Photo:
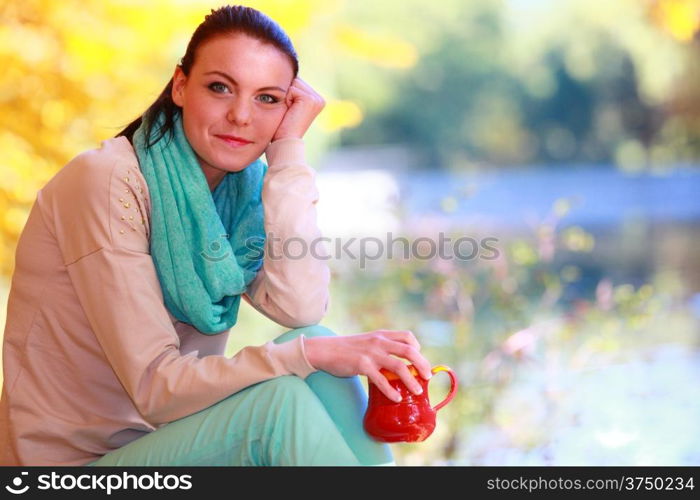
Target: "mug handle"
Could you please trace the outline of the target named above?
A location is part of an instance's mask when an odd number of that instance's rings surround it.
[[[444,371],[450,376],[451,381],[451,385],[450,390],[446,398],[432,409],[436,412],[443,407],[453,399],[456,393],[457,388],[458,384],[457,378],[454,372],[448,367],[444,365],[438,365],[432,368],[431,373],[435,374],[439,372]]]

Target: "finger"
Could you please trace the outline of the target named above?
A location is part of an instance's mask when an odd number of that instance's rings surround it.
[[[325,103],[325,101],[321,95],[317,92],[307,83],[298,77],[294,79],[290,88],[303,94],[316,101],[323,102]]]
[[[414,335],[410,330],[382,330],[382,332],[386,332],[387,336],[392,340],[401,342],[406,343],[413,346],[416,350],[420,350],[421,347],[418,341]]]
[[[296,86],[303,89],[310,91],[312,90],[311,86],[306,82],[304,80],[297,76],[292,82],[292,86]]]
[[[397,359],[393,358],[389,363],[388,369],[400,377],[401,380],[408,389],[415,394],[422,394],[422,387],[421,385],[410,371],[408,365]]]
[[[289,102],[294,101],[298,99],[303,99],[311,101],[315,98],[315,95],[303,89],[296,87],[290,87],[287,92],[286,97]]]
[[[292,82],[292,83],[288,89],[289,92],[301,92],[310,93],[311,90],[309,86],[302,82],[299,78],[295,78]]]
[[[308,94],[298,88],[293,88],[291,86],[286,96],[286,101],[288,105],[290,105],[297,101],[300,101],[308,99]]]
[[[368,377],[387,398],[393,401],[398,402],[402,400],[401,394],[394,388],[390,384],[385,376],[378,370],[371,370],[367,375]]]
[[[432,377],[432,367],[429,361],[416,349],[411,345],[399,342],[393,342],[393,345],[389,348],[391,353],[409,360],[415,367],[423,379],[428,380]]]

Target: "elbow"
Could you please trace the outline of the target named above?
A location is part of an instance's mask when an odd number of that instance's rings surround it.
[[[134,406],[143,419],[156,428],[164,422],[159,406],[154,401],[150,394],[148,394],[141,392],[137,392],[132,398]]]
[[[156,428],[168,422],[163,417],[157,408],[153,408],[149,403],[151,402],[143,401],[141,402],[136,402],[136,407],[139,413],[144,420]]]
[[[284,318],[280,318],[279,323],[288,328],[299,328],[317,325],[323,319],[327,313],[330,300],[327,293],[321,299],[315,298],[315,300],[301,300],[298,298],[291,304]]]
[[[326,314],[330,303],[329,283],[330,279],[330,271],[326,268],[319,278],[317,273],[312,273],[313,279],[305,276],[293,283],[277,279],[275,275],[266,275],[265,281],[260,281],[244,295],[245,300],[262,314],[277,323],[288,328],[299,328],[318,324]]]
[[[135,407],[144,420],[155,427],[157,427],[167,422],[166,412],[164,411],[165,405],[161,399],[155,395],[153,391],[145,390],[138,390],[132,399]]]

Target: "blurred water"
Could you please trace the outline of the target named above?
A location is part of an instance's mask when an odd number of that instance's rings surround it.
[[[567,198],[572,204],[571,213],[567,215],[567,223],[594,226],[617,225],[629,217],[638,217],[653,221],[669,220],[684,221],[700,219],[700,168],[682,167],[667,170],[663,173],[645,173],[631,174],[612,168],[567,166],[560,168],[542,168],[504,169],[476,174],[458,174],[426,172],[402,173],[397,177],[402,199],[405,204],[407,213],[424,215],[439,214],[453,221],[465,222],[488,219],[489,223],[501,226],[514,226],[527,224],[529,218],[540,219],[548,214],[558,199]],[[453,211],[444,211],[445,197],[454,197]]]
[[[652,222],[700,220],[700,167],[682,166],[664,169],[663,173],[645,172],[631,174],[612,167],[565,166],[560,168],[527,167],[508,168],[476,173],[452,173],[441,170],[394,171],[390,169],[342,170],[325,169],[318,172],[317,178],[320,192],[319,223],[324,234],[337,236],[351,234],[368,236],[396,230],[424,219],[452,226],[477,226],[493,228],[527,227],[547,216],[557,200],[567,199],[572,206],[565,223],[585,226],[590,229],[613,227],[630,218],[642,219]]]
[[[660,346],[637,361],[579,372],[559,372],[554,379],[543,370],[517,379],[496,404],[495,413],[517,411],[517,418],[512,419],[512,428],[487,424],[463,432],[463,445],[460,451],[462,464],[491,465],[700,465],[700,357],[700,353],[687,351],[687,346],[669,344]],[[524,439],[517,426],[535,428],[534,435],[546,434],[545,444],[528,449],[517,441]]]

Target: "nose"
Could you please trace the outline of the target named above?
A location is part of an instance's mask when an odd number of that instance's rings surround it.
[[[249,124],[252,116],[250,103],[245,99],[239,96],[230,106],[227,113],[227,119],[231,122],[239,126],[244,126]]]

